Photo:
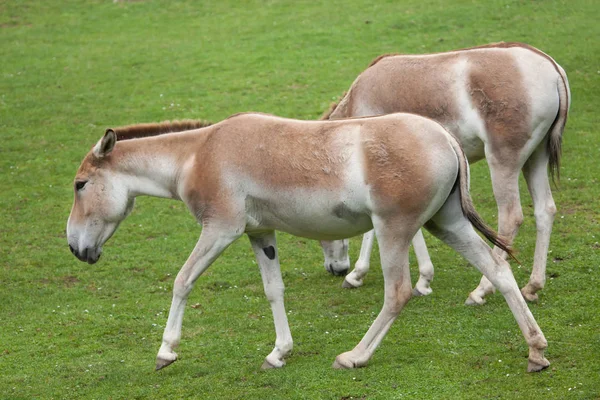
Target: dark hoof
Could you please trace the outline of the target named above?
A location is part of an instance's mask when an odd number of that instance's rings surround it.
[[[158,359],[157,358],[155,371],[156,371],[160,370],[170,365],[177,360],[172,360]]]
[[[333,269],[331,269],[331,273],[335,276],[343,276],[347,275],[349,269],[346,269],[337,271]]]
[[[344,268],[346,269],[340,270],[336,270],[333,263],[329,263],[331,264],[325,264],[325,269],[331,274],[335,276],[344,276],[348,273],[349,267]]]

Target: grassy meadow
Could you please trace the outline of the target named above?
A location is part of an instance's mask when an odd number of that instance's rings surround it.
[[[290,1],[118,1],[106,0],[0,1],[0,399],[149,399],[153,398],[248,399],[600,399],[600,212],[598,110],[600,103],[600,5],[592,0],[494,0],[486,2],[429,0],[296,2]],[[248,240],[240,239],[199,279],[188,301],[178,362],[156,373],[153,368],[170,304],[173,279],[193,247],[202,229],[180,202],[139,197],[135,210],[105,246],[101,262],[91,266],[78,261],[68,250],[64,229],[73,198],[72,179],[83,156],[108,128],[133,123],[189,118],[217,121],[240,111],[258,111],[302,119],[317,119],[376,55],[393,52],[414,53],[443,51],[498,41],[523,41],[544,50],[563,66],[569,77],[573,100],[564,138],[561,181],[553,193],[558,209],[550,249],[547,286],[531,309],[548,340],[549,369],[537,374],[526,374],[527,346],[502,296],[495,293],[482,308],[462,305],[481,277],[466,261],[427,233],[426,237],[436,271],[432,296],[412,298],[365,369],[336,371],[330,367],[336,355],[353,348],[369,327],[383,302],[383,281],[377,253],[362,289],[342,290],[342,279],[325,273],[318,242],[278,234],[288,316],[296,347],[283,370],[259,370],[275,339],[272,316]],[[521,183],[525,221],[515,244],[521,264],[511,263],[520,286],[527,283],[536,240],[531,199]],[[476,207],[489,223],[495,225],[497,215],[485,162],[473,165],[471,186]],[[353,238],[350,257],[356,261],[360,240]],[[411,254],[413,281],[418,277]]]

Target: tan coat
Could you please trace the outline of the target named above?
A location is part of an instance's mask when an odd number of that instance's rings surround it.
[[[553,59],[541,51],[525,44],[517,43],[498,43],[443,53],[419,55],[384,55],[375,59],[367,69],[358,76],[346,94],[322,118],[334,119],[401,112],[414,113],[435,119],[455,135],[460,142],[471,163],[486,158],[490,169],[494,193],[498,206],[498,232],[512,242],[523,220],[518,184],[519,173],[522,169],[534,204],[537,228],[537,239],[532,275],[527,286],[523,288],[523,296],[532,301],[537,299],[536,292],[544,287],[546,264],[553,219],[556,211],[546,170],[558,177],[559,173],[562,137],[570,103],[570,90],[565,72]],[[414,239],[421,273],[418,289],[423,294],[431,293],[429,283],[433,277],[433,268],[421,234]],[[360,258],[353,272],[346,277],[347,286],[359,286],[369,267],[369,257],[373,234],[364,237]],[[326,265],[341,265],[341,269],[348,269],[347,255],[342,254],[335,259],[327,256],[344,245],[325,243]],[[483,304],[483,297],[495,290],[484,277],[478,288],[470,294],[468,302]]]
[[[272,308],[276,334],[275,348],[265,359],[264,368],[283,367],[293,344],[283,300],[284,289],[274,231],[279,230],[310,238],[331,239],[348,237],[374,228],[380,241],[385,287],[385,300],[382,310],[359,344],[351,351],[340,354],[334,363],[336,368],[352,368],[366,365],[391,325],[412,295],[407,251],[410,240],[423,224],[484,272],[503,293],[530,347],[529,370],[537,371],[550,365],[542,353],[548,344],[520,294],[507,263],[493,256],[490,248],[475,232],[475,227],[495,244],[510,252],[503,241],[480,220],[472,205],[468,189],[468,165],[457,141],[438,123],[416,115],[402,114],[338,121],[298,121],[260,114],[240,114],[215,125],[185,132],[144,137],[143,131],[155,135],[165,130],[148,126],[144,128],[109,129],[80,165],[74,182],[75,199],[67,226],[68,242],[72,252],[82,261],[97,263],[104,244],[131,210],[135,196],[150,195],[183,200],[203,226],[200,239],[175,279],[171,307],[155,368],[162,369],[177,360],[175,349],[179,343],[186,300],[197,279],[228,246],[245,232],[248,236],[261,272],[266,296]]]

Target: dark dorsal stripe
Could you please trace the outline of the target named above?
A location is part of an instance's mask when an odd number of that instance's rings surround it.
[[[161,135],[161,134],[181,132],[206,127],[212,125],[212,123],[204,120],[183,120],[179,121],[165,121],[158,123],[143,123],[110,129],[116,133],[118,141]]]

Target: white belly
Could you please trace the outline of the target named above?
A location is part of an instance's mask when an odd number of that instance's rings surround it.
[[[309,190],[295,189],[274,195],[262,194],[260,198],[256,197],[247,197],[246,204],[246,233],[268,230],[277,230],[286,232],[296,236],[322,240],[331,240],[351,237],[372,230],[372,224],[369,210],[367,209],[365,199],[346,191],[338,194],[328,190]]]

